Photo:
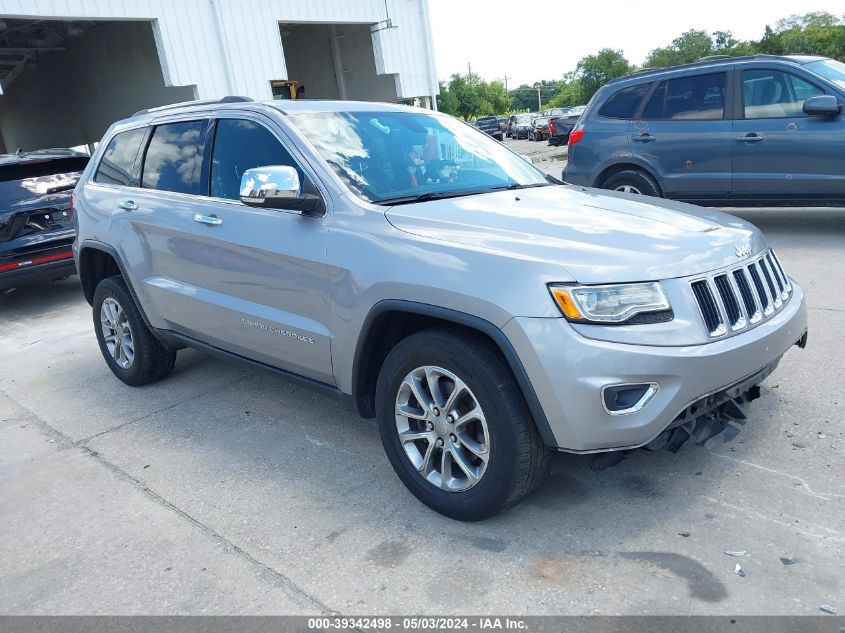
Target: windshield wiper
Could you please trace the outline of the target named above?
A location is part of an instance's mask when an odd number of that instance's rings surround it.
[[[375,204],[386,206],[390,206],[415,203],[473,195],[487,192],[489,190],[462,190],[464,191],[430,192],[423,193],[417,195],[384,199],[375,201]]]
[[[549,186],[553,183],[538,183],[526,184],[514,183],[505,187],[498,187],[494,190],[516,190],[532,188]]]
[[[516,183],[506,186],[499,186],[480,189],[436,192],[428,192],[416,195],[384,199],[375,201],[375,204],[386,206],[409,204],[428,201],[476,195],[498,191],[524,189],[547,186],[549,186],[553,183],[541,183],[523,184]]]

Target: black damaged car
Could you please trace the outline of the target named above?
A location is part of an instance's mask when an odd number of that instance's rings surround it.
[[[0,293],[36,281],[49,281],[68,277],[76,272],[71,247],[74,237],[72,191],[89,159],[89,155],[66,149],[48,149],[29,152],[18,151],[14,154],[0,155]]]

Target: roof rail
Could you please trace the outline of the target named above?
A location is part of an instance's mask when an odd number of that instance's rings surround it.
[[[722,61],[731,60],[736,62],[758,59],[776,59],[786,61],[796,61],[787,55],[774,55],[761,53],[741,56],[721,55],[715,55],[707,56],[693,62],[664,67],[653,67],[643,68],[623,76],[610,80],[608,84],[620,82],[629,77],[666,71],[672,71],[682,69],[693,68]]]
[[[226,96],[219,99],[189,101],[170,104],[141,110],[134,113],[133,117],[145,114],[183,107],[244,102],[252,102],[253,98],[242,96]]]
[[[665,69],[665,67],[657,66],[647,67],[636,70],[625,76],[631,76]]]

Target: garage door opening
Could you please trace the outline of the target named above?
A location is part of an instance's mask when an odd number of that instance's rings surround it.
[[[370,24],[282,24],[280,27],[288,80],[296,82],[302,93],[300,98],[313,99],[340,99],[393,102],[397,101],[396,76],[391,74],[377,75]]]
[[[151,21],[73,21],[5,18],[0,17],[0,152],[14,152],[18,147],[27,151],[51,147],[71,147],[97,142],[111,123],[142,109],[195,98],[195,88],[191,86],[168,87],[164,78]]]

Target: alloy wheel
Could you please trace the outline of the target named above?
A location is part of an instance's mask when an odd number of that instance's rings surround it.
[[[641,195],[642,193],[638,188],[632,185],[628,184],[624,184],[616,187],[615,191],[621,192]]]
[[[135,354],[131,328],[129,324],[127,315],[119,303],[113,298],[109,297],[102,302],[100,313],[100,321],[105,344],[114,361],[123,369],[128,369],[133,363]]]
[[[478,484],[486,471],[490,454],[490,438],[484,413],[476,397],[466,384],[452,372],[439,367],[426,365],[413,370],[403,380],[397,392],[395,411],[396,428],[405,455],[420,475],[433,486],[448,492],[459,492],[467,490]]]

